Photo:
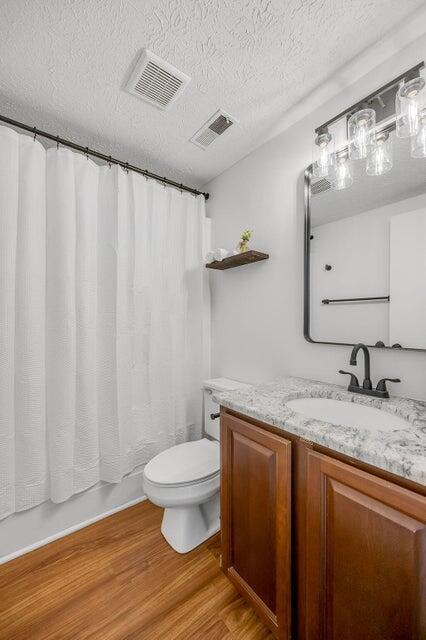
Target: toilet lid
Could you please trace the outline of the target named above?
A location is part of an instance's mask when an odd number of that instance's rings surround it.
[[[181,444],[172,447],[155,456],[145,467],[144,474],[149,481],[160,484],[182,484],[195,482],[209,477],[218,473],[220,468],[220,448],[218,443],[205,438],[200,440]]]

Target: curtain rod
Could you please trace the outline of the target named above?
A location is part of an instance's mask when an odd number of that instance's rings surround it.
[[[200,191],[149,171],[130,164],[121,160],[106,155],[102,153],[75,143],[60,137],[22,123],[7,117],[0,115],[0,121],[21,129],[32,133],[34,137],[39,136],[54,141],[58,146],[61,145],[81,152],[88,156],[92,156],[103,160],[109,164],[117,164],[126,170],[130,170],[143,175],[148,178],[153,179],[174,187],[182,191],[186,191],[195,195],[203,195],[206,200],[209,198],[209,193]]]

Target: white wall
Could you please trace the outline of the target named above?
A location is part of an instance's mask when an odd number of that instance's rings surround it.
[[[303,170],[311,161],[312,130],[330,117],[426,57],[426,35],[417,40],[331,100],[252,153],[207,185],[211,198],[208,202],[208,213],[213,221],[213,246],[231,247],[235,245],[242,230],[248,228],[255,229],[252,247],[270,253],[269,261],[222,272],[216,270],[210,274],[212,290],[212,360],[213,374],[255,382],[290,374],[343,384],[347,382],[336,371],[348,365],[350,349],[346,347],[311,344],[303,338]],[[394,393],[426,400],[426,352],[401,352],[372,350],[372,374],[375,380],[380,376],[401,377],[402,383],[391,387]],[[397,49],[397,38],[393,50]]]

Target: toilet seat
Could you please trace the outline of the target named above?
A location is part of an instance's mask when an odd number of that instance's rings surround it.
[[[144,491],[146,496],[154,503],[165,508],[169,507],[186,506],[195,504],[199,505],[208,500],[218,492],[220,487],[220,474],[218,473],[209,478],[195,482],[178,485],[154,484],[144,476]]]
[[[178,445],[161,453],[146,465],[143,476],[144,491],[146,496],[155,504],[165,508],[194,506],[198,507],[218,494],[220,486],[220,469],[210,472],[220,465],[219,454],[220,449],[218,443],[204,439],[204,441],[184,443],[188,446]]]
[[[161,487],[166,486],[171,488],[195,485],[218,477],[220,472],[220,448],[218,442],[204,438],[197,441],[183,443],[172,447],[155,456],[145,467],[144,476],[150,485]]]
[[[207,482],[216,478],[219,478],[220,474],[220,471],[217,472],[208,476],[190,481],[186,482],[174,483],[167,483],[155,482],[148,479],[145,475],[145,482],[148,482],[150,486],[155,487],[166,487],[172,489],[174,488],[187,487],[198,485],[201,483]]]

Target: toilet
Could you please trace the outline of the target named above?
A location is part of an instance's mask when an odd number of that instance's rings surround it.
[[[211,397],[214,390],[225,391],[247,387],[248,385],[225,378],[217,378],[205,381],[203,385],[204,427],[204,437],[200,440],[187,442],[171,447],[154,457],[145,467],[143,477],[144,493],[152,503],[164,508],[161,532],[171,547],[180,553],[187,553],[220,530],[220,420],[214,416],[220,409]]]

